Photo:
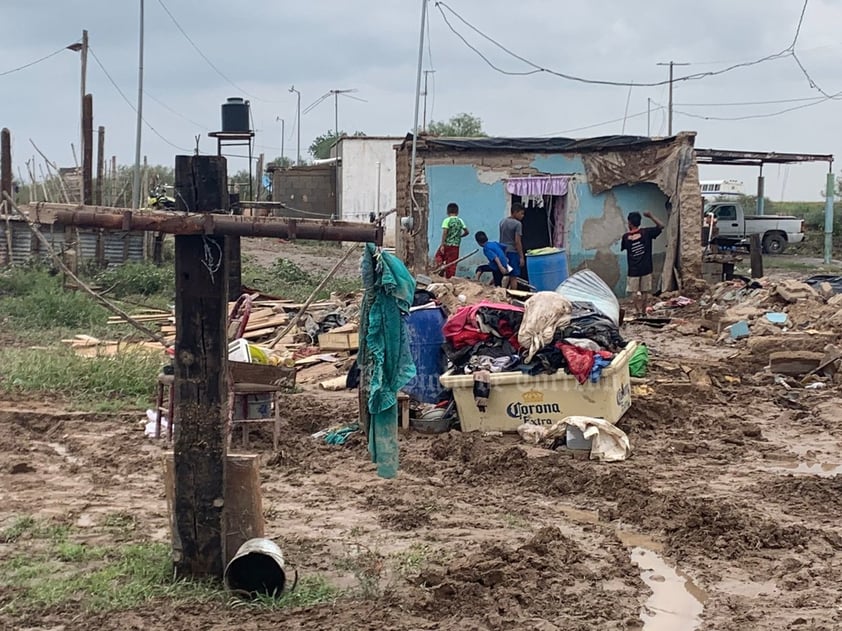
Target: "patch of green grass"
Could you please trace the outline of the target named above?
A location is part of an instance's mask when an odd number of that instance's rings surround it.
[[[58,329],[72,329],[85,331],[104,326],[108,316],[108,312],[88,296],[80,292],[67,291],[62,288],[60,276],[51,275],[47,269],[38,267],[13,267],[0,274],[0,320],[8,330],[19,331],[38,331],[42,335],[49,330]]]
[[[174,291],[174,269],[172,265],[157,266],[150,263],[142,263],[132,262],[105,270],[96,276],[95,280],[99,286],[108,291],[108,295],[120,298],[134,296],[172,295]]]
[[[145,407],[151,399],[154,381],[163,360],[158,354],[141,352],[127,352],[112,356],[81,357],[68,347],[56,346],[43,350],[12,348],[0,349],[0,389],[8,391],[55,392],[67,395],[73,402],[86,409],[98,411],[113,411],[125,406]]]
[[[60,523],[39,521],[29,516],[20,516],[2,532],[5,541],[19,541],[18,552],[0,563],[0,593],[15,594],[10,598],[0,598],[0,612],[29,614],[67,603],[75,603],[84,611],[101,612],[122,610],[140,606],[154,599],[165,599],[175,602],[228,602],[229,606],[257,609],[279,609],[289,607],[309,606],[336,601],[342,593],[323,577],[316,575],[303,578],[294,589],[279,596],[262,595],[246,602],[234,599],[224,592],[218,583],[175,579],[169,545],[149,542],[107,546],[94,545],[73,541],[70,527]],[[126,527],[125,514],[116,513],[104,522],[105,527]]]
[[[0,543],[14,543],[26,533],[31,530],[36,526],[36,522],[34,518],[30,516],[17,516],[13,522],[0,533]]]
[[[11,611],[44,609],[72,601],[77,602],[87,611],[110,611],[135,607],[155,598],[188,598],[192,601],[204,601],[221,598],[221,592],[217,587],[200,582],[174,581],[169,547],[165,544],[143,543],[110,548],[65,542],[52,546],[48,551],[38,554],[23,552],[0,564],[0,588],[16,588],[16,598],[3,606],[1,610]]]
[[[372,600],[380,597],[383,593],[383,587],[381,583],[385,568],[385,558],[379,551],[370,549],[366,546],[358,543],[351,546],[355,549],[336,564],[337,569],[348,571],[353,574],[358,583],[358,597],[367,600]]]
[[[270,268],[257,266],[247,258],[244,258],[242,273],[243,283],[267,293],[277,295],[291,300],[302,301],[306,299],[319,284],[323,277],[323,272],[312,272],[303,269],[288,259],[279,258]],[[332,292],[343,293],[349,293],[359,291],[362,287],[361,278],[332,278],[316,296],[316,300],[322,300],[328,298]]]
[[[430,553],[430,545],[414,543],[408,549],[393,555],[397,563],[397,569],[400,574],[405,577],[418,573],[427,561]]]
[[[287,591],[282,596],[266,595],[259,595],[251,600],[230,600],[228,604],[237,608],[268,609],[273,610],[291,607],[307,607],[334,602],[341,596],[342,592],[330,583],[323,576],[315,575],[302,578],[293,591]]]

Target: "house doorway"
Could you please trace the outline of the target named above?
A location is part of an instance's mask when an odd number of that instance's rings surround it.
[[[565,233],[565,201],[566,195],[554,195],[522,196],[512,194],[512,204],[520,203],[525,208],[525,215],[522,222],[522,242],[524,252],[547,247],[553,247],[564,248],[566,244]],[[524,269],[521,276],[528,281],[528,269]]]

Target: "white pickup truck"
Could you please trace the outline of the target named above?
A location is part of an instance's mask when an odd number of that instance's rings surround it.
[[[745,215],[741,205],[732,201],[706,203],[704,211],[705,215],[712,213],[715,217],[719,238],[740,240],[754,234],[760,234],[764,251],[769,254],[781,254],[789,244],[799,243],[804,240],[803,225],[803,220],[793,216],[771,215]]]

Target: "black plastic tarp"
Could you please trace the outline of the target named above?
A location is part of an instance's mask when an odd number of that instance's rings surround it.
[[[460,138],[425,136],[418,136],[428,147],[439,147],[467,151],[511,151],[534,152],[587,152],[591,151],[633,149],[648,145],[665,144],[674,141],[672,137],[653,139],[648,137],[619,135],[613,135],[584,139],[523,137],[515,138],[494,138],[490,137]],[[411,142],[413,135],[409,134],[406,140],[407,144]]]

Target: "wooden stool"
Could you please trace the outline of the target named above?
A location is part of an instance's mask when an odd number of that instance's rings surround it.
[[[229,439],[229,448],[235,425],[242,425],[242,438],[244,447],[248,447],[248,430],[250,424],[273,422],[273,450],[277,451],[281,426],[280,409],[280,395],[284,387],[280,385],[245,383],[233,383],[229,394],[230,400],[228,417],[229,429],[228,435]],[[234,419],[234,400],[237,395],[245,396],[257,394],[273,394],[272,401],[274,409],[273,418],[264,418],[248,419],[248,401],[245,402],[244,419]]]

